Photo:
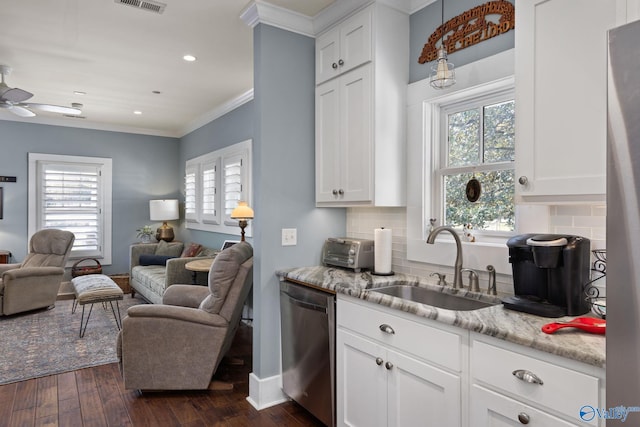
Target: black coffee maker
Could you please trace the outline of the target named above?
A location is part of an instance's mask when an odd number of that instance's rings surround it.
[[[509,261],[512,265],[515,296],[503,299],[503,303],[505,308],[546,317],[576,316],[587,313],[590,309],[584,289],[590,278],[590,240],[583,237],[569,235],[547,234],[526,234],[513,237],[506,242],[509,249]]]

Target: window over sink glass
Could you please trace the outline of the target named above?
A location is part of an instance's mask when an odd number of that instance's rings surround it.
[[[494,233],[513,232],[515,228],[515,104],[513,90],[507,90],[461,100],[440,106],[438,143],[434,148],[434,172],[435,184],[432,216],[440,223],[459,229],[470,227],[476,232]]]

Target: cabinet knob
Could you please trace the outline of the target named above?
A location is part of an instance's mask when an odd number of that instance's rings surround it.
[[[341,58],[338,62],[338,63],[340,66],[344,65],[344,62]]]
[[[375,361],[378,366],[381,366],[383,363],[383,359],[379,357],[378,356]]]
[[[386,324],[381,324],[379,327],[380,330],[385,333],[390,334],[395,334],[395,332],[393,328],[390,325]]]
[[[514,370],[512,373],[515,377],[519,379],[528,383],[543,385],[543,382],[537,375],[527,370],[518,369],[520,370]]]
[[[523,185],[527,185],[528,183],[528,178],[526,176],[522,176],[518,178],[518,180],[519,184]]]
[[[336,196],[338,195],[338,191],[335,189],[333,189],[332,192],[333,195]]]
[[[339,195],[344,195],[344,191],[343,189],[339,189],[338,192]]]
[[[523,412],[522,412],[518,414],[518,419],[521,424],[528,424],[530,420],[530,419],[529,415]]]
[[[385,363],[385,367],[387,370],[391,370],[393,368],[393,364],[391,362],[387,362]]]
[[[333,64],[332,62],[332,67],[333,69],[337,69],[338,68],[338,64],[334,62]]]

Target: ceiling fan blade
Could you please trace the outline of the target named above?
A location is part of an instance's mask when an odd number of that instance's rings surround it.
[[[9,88],[2,94],[2,98],[13,103],[22,102],[34,96],[33,94],[24,90],[17,88]]]
[[[82,113],[81,109],[70,107],[62,106],[46,104],[28,103],[21,103],[20,106],[28,108],[33,109],[50,112],[64,114],[77,115]]]
[[[20,106],[14,105],[8,109],[12,112],[12,113],[21,117],[34,117],[35,115],[34,113]]]

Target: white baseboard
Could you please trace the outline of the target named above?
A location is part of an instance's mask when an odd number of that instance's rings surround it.
[[[249,396],[247,397],[247,401],[258,410],[260,410],[283,403],[290,400],[282,391],[282,380],[281,375],[278,375],[263,379],[258,378],[254,373],[250,373],[249,378]]]

